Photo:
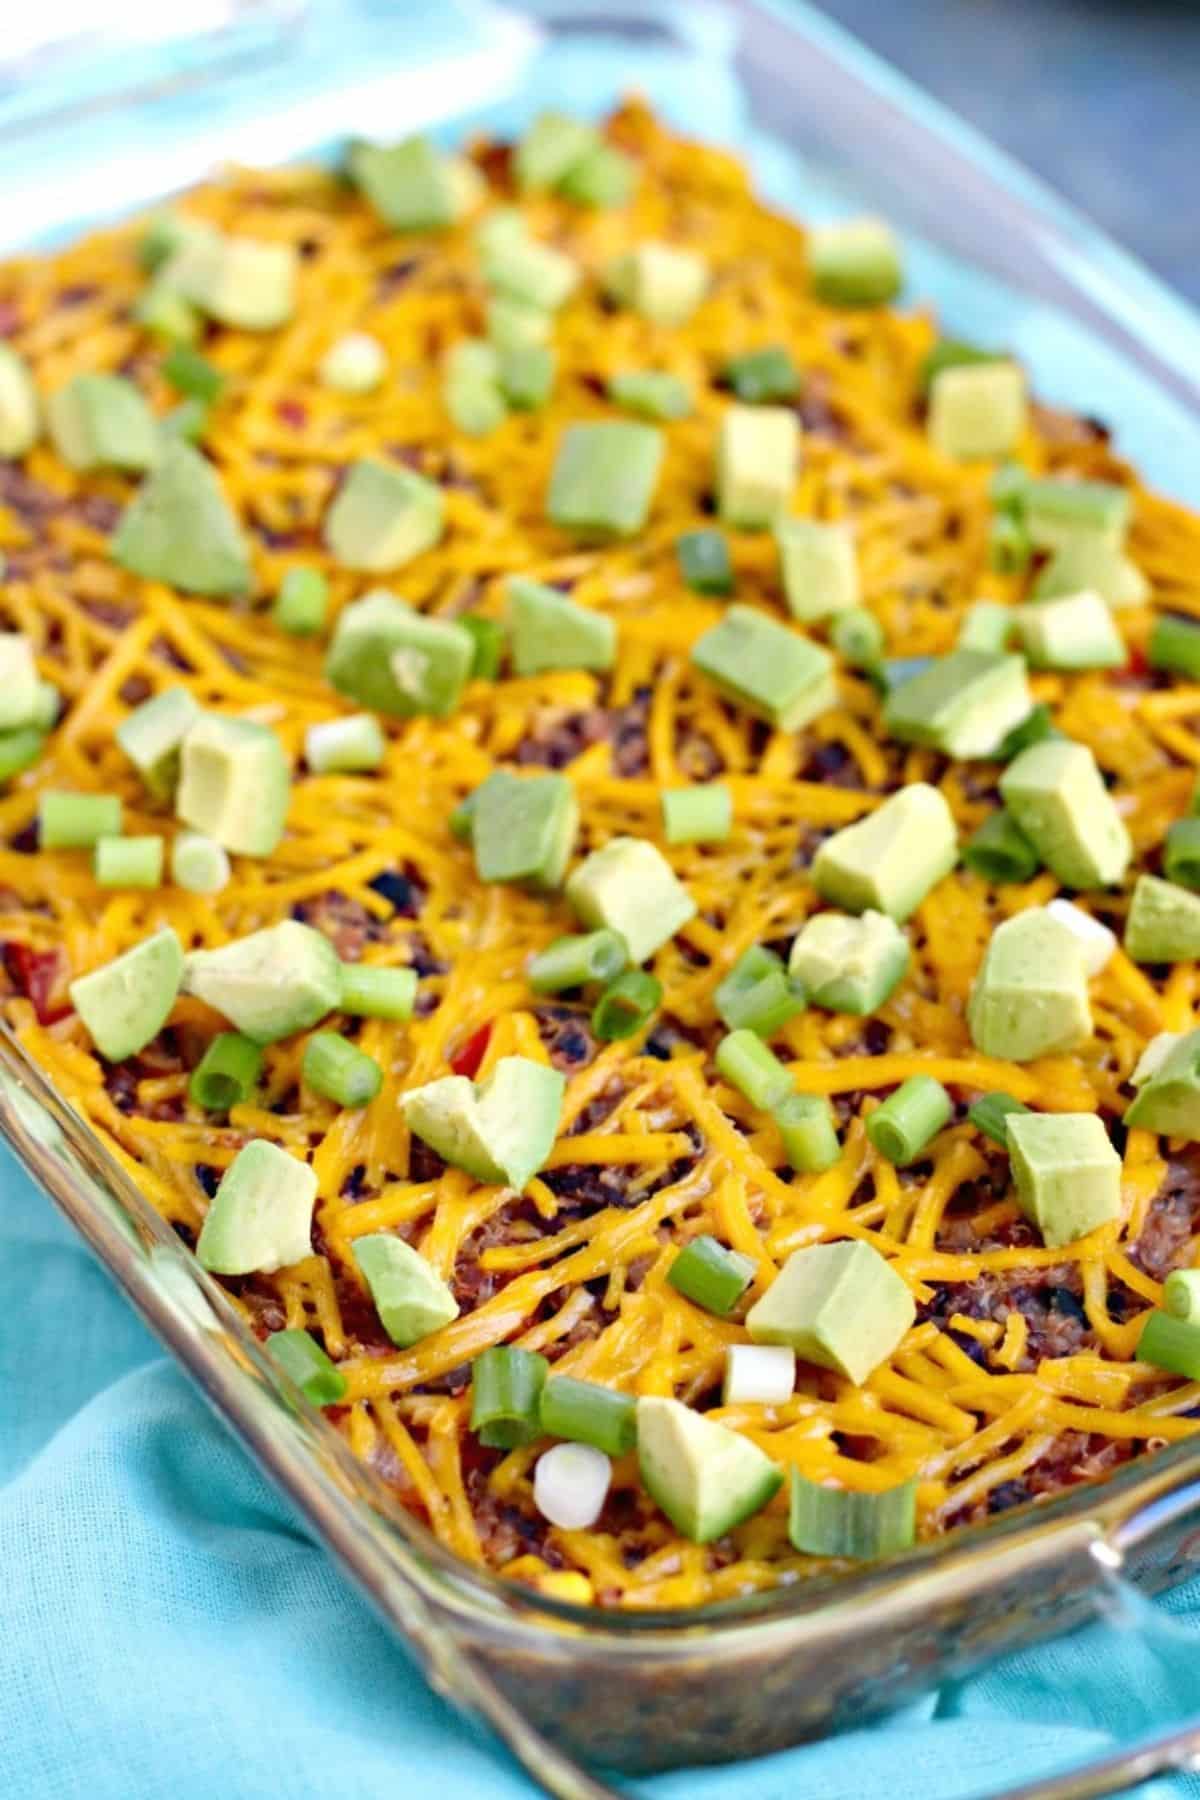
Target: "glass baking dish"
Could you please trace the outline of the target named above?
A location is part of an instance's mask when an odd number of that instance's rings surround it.
[[[1127,1465],[1110,1479],[922,1546],[880,1567],[677,1615],[600,1612],[554,1601],[458,1562],[405,1510],[277,1370],[215,1284],[4,1030],[0,1035],[0,1130],[233,1430],[449,1698],[486,1718],[548,1792],[594,1800],[611,1792],[573,1760],[633,1772],[756,1756],[867,1719],[987,1660],[1083,1622],[1118,1576],[1152,1593],[1200,1567],[1200,1443],[1182,1443]],[[400,60],[396,14],[377,0],[333,14],[316,2],[268,59],[183,104],[148,90],[122,104],[129,130],[81,117],[69,162],[110,168],[113,179],[67,201],[66,161],[49,153],[31,178],[28,139],[0,128],[0,181],[23,166],[23,236],[63,235],[102,215],[144,204],[227,155],[335,155],[331,120],[387,135],[389,118],[455,132],[482,124],[510,132],[544,101],[595,113],[635,85],[677,125],[742,149],[771,198],[815,215],[871,206],[905,229],[913,291],[936,302],[948,329],[1013,346],[1049,402],[1100,415],[1156,485],[1200,506],[1200,321],[1146,273],[965,128],[814,13],[764,0],[738,0],[726,12],[687,3],[538,7],[519,18],[468,5],[444,9],[472,34],[461,54],[453,36]],[[1027,1800],[1111,1793],[1200,1756],[1199,1721],[1078,1774],[1021,1790]],[[337,59],[326,56],[331,21],[340,37]]]

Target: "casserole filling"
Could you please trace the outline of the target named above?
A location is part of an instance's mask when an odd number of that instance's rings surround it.
[[[1200,849],[1193,791],[1200,754],[1200,519],[1144,489],[1099,425],[1040,406],[1004,348],[946,342],[929,310],[901,301],[901,248],[878,221],[801,228],[759,204],[733,158],[674,136],[634,103],[597,128],[548,116],[519,144],[356,146],[344,179],[316,170],[234,171],[166,213],[0,269],[0,918],[6,1014],[20,1041],[231,1295],[276,1360],[382,1478],[458,1554],[564,1600],[678,1608],[746,1593],[1041,1499],[1198,1428],[1200,1374],[1193,1264],[1200,1260]]]

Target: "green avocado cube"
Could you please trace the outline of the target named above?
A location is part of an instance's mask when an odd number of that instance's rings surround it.
[[[967,1019],[973,1043],[984,1055],[1021,1063],[1074,1050],[1091,1037],[1092,1027],[1084,952],[1077,934],[1043,908],[1031,908],[1005,920],[993,933],[969,996]]]
[[[859,603],[858,570],[853,536],[847,527],[837,524],[822,524],[809,519],[787,518],[777,521],[775,531],[785,598],[792,616],[804,622],[820,621]]]
[[[393,145],[380,145],[359,140],[351,146],[348,158],[349,176],[384,222],[399,232],[445,229],[463,215],[480,192],[475,169],[458,158],[445,154],[424,136],[413,136]]]
[[[1021,1210],[1039,1230],[1047,1247],[1058,1248],[1075,1242],[1102,1225],[1119,1218],[1121,1209],[1121,1158],[1110,1141],[1102,1121],[1097,1114],[1031,1113],[1010,1113],[1006,1120],[1009,1155]]]
[[[487,339],[497,351],[504,352],[532,345],[547,345],[552,337],[554,324],[552,315],[541,307],[502,295],[495,295],[486,303],[485,322]]]
[[[354,1259],[366,1282],[380,1319],[391,1342],[400,1348],[408,1348],[454,1320],[461,1310],[447,1284],[420,1253],[402,1239],[389,1233],[371,1233],[353,1240]]]
[[[200,452],[179,438],[165,442],[157,467],[150,473],[123,514],[110,545],[114,560],[127,570],[149,580],[162,582],[188,593],[217,596],[246,594],[253,582],[248,548],[211,464]]]
[[[1034,668],[1072,670],[1119,667],[1127,661],[1128,652],[1106,601],[1096,592],[1087,591],[1016,607],[1016,627],[1025,653]]]
[[[608,209],[626,205],[632,197],[637,181],[637,166],[632,159],[614,145],[602,142],[597,144],[569,169],[558,184],[559,191],[563,196],[579,205],[599,209]]]
[[[345,569],[375,573],[396,570],[437,544],[444,533],[444,497],[440,487],[411,470],[373,459],[364,459],[352,465],[324,521],[324,538],[329,551]]]
[[[1036,601],[1049,600],[1089,591],[1097,593],[1113,608],[1142,605],[1149,598],[1150,586],[1142,572],[1120,548],[1102,537],[1082,535],[1068,541],[1052,555],[1033,583],[1032,598]]]
[[[253,721],[213,714],[202,716],[181,738],[176,814],[183,823],[213,839],[231,852],[258,857],[270,856],[282,838],[290,795],[290,770],[282,743],[273,729]]]
[[[1030,715],[1034,702],[1027,683],[1025,663],[1021,656],[961,647],[933,660],[927,668],[890,691],[884,706],[884,726],[898,740],[940,750],[945,755],[958,759],[992,756],[1009,731]]]
[[[288,919],[214,949],[189,952],[183,967],[183,989],[211,1006],[256,1043],[268,1044],[308,1029],[340,1006],[342,989],[341,964],[331,942],[323,934],[295,920]]]
[[[814,291],[819,299],[830,305],[880,305],[892,300],[899,291],[903,277],[899,246],[894,234],[886,222],[869,216],[838,221],[813,228],[809,235],[808,256]]]
[[[255,1139],[243,1146],[225,1172],[207,1212],[196,1247],[197,1261],[209,1271],[229,1276],[271,1271],[298,1263],[312,1254],[311,1232],[313,1208],[317,1190],[317,1175],[310,1165],[265,1139]]]
[[[716,458],[717,511],[724,522],[741,529],[752,530],[771,527],[789,504],[799,467],[800,429],[796,413],[784,407],[731,405],[722,418]]]
[[[616,624],[610,617],[580,605],[555,589],[524,577],[511,578],[508,587],[513,666],[517,675],[526,676],[557,669],[611,670],[616,659],[617,639]]]
[[[1091,749],[1067,739],[1045,739],[1024,749],[1007,767],[999,783],[1005,805],[1043,861],[1064,885],[1079,890],[1112,885],[1122,880],[1133,852],[1129,834],[1105,785]]]
[[[537,410],[546,404],[552,394],[556,370],[556,354],[552,347],[545,345],[525,344],[499,352],[498,380],[500,389],[509,406],[518,411]]]
[[[522,776],[496,771],[503,779],[490,778],[477,792],[470,819],[477,875],[484,882],[524,883],[536,890],[552,890],[560,886],[577,836],[579,813],[574,787],[566,776],[556,773]]]
[[[8,459],[21,457],[29,450],[37,439],[39,427],[39,402],[32,375],[24,358],[8,344],[0,344],[0,457]]]
[[[656,846],[645,840],[617,836],[585,858],[566,883],[566,897],[585,926],[616,930],[627,944],[631,964],[642,964],[697,914],[697,905]]]
[[[149,792],[157,799],[170,798],[178,778],[182,744],[186,735],[200,720],[201,710],[190,690],[171,686],[134,708],[115,730],[116,741],[139,772]]]
[[[727,1534],[766,1505],[783,1483],[783,1470],[750,1438],[670,1397],[644,1396],[637,1401],[637,1450],[640,1476],[645,1489],[682,1536],[696,1543],[707,1543]]]
[[[1082,538],[1099,540],[1119,549],[1123,543],[1133,504],[1129,490],[1112,483],[1058,478],[1046,478],[1023,483],[1018,498],[1019,511],[1031,540],[1036,549],[1057,551]]]
[[[786,1345],[807,1362],[835,1371],[861,1387],[873,1372],[893,1354],[916,1319],[916,1306],[908,1286],[876,1249],[861,1240],[821,1244],[793,1252],[781,1272],[746,1317],[746,1327],[753,1343]]]
[[[525,193],[556,188],[574,167],[596,148],[600,141],[596,128],[583,120],[554,110],[546,110],[538,115],[517,144],[513,156],[513,170],[518,190]]]
[[[609,296],[653,324],[676,329],[686,324],[705,297],[710,282],[707,262],[694,252],[656,241],[647,241],[611,261],[604,272],[604,284]]]
[[[566,1080],[560,1072],[524,1056],[501,1057],[489,1077],[477,1085],[464,1076],[450,1075],[401,1096],[401,1109],[411,1131],[451,1165],[464,1169],[481,1182],[509,1185],[520,1193],[544,1162],[556,1138]]]
[[[443,718],[454,712],[470,674],[474,657],[474,641],[469,630],[451,620],[417,613],[387,591],[378,588],[345,608],[337,620],[326,658],[325,677],[335,689],[369,710],[403,718],[424,713]]]
[[[1183,1034],[1162,1034],[1151,1042],[1130,1079],[1139,1091],[1124,1116],[1124,1125],[1193,1141],[1200,1141],[1200,1029]]]
[[[155,280],[148,285],[131,309],[131,316],[155,338],[168,345],[188,345],[194,342],[201,330],[201,318],[196,308],[163,280]]]
[[[857,917],[833,910],[815,914],[806,921],[792,943],[788,966],[789,974],[800,982],[811,1004],[833,1011],[862,1016],[872,1013],[889,998],[907,971],[910,955],[909,940],[891,917],[869,909]]]
[[[144,1049],[165,1025],[179,991],[184,967],[184,952],[174,929],[164,927],[109,963],[71,982],[69,989],[71,1001],[104,1059],[114,1064]]]
[[[955,866],[958,854],[957,832],[950,809],[942,793],[928,784],[915,782],[893,794],[871,814],[831,835],[820,845],[809,874],[816,891],[833,905],[856,914],[872,908],[901,923],[911,915],[933,887]]]
[[[956,460],[1002,457],[1015,447],[1025,428],[1027,416],[1026,386],[1022,370],[1014,362],[998,361],[943,369],[931,382],[928,425],[931,442],[943,455]]]
[[[160,279],[171,289],[222,325],[254,331],[275,329],[290,320],[295,310],[299,254],[293,243],[265,242],[239,236],[229,236],[199,225],[191,229],[163,267]]]
[[[547,497],[547,514],[553,525],[589,540],[633,536],[645,525],[659,476],[665,441],[660,429],[640,422],[609,421],[572,423],[560,439]]]
[[[160,442],[153,414],[139,390],[131,381],[116,375],[79,374],[50,396],[46,406],[47,422],[53,445],[64,462],[79,471],[107,468],[141,471],[151,468],[159,458]]]
[[[487,286],[507,299],[547,312],[557,311],[573,294],[580,281],[580,267],[570,256],[550,245],[526,238],[518,241],[508,240],[485,248],[482,257],[482,273]]]
[[[827,650],[752,607],[736,603],[692,645],[691,663],[711,680],[725,697],[783,731],[796,731],[838,702],[833,658]]]
[[[39,705],[40,683],[32,646],[29,639],[21,633],[0,632],[0,732],[40,722],[37,717]]]
[[[1133,961],[1144,963],[1173,963],[1200,958],[1200,895],[1155,876],[1143,874],[1136,880],[1125,926],[1124,949]]]

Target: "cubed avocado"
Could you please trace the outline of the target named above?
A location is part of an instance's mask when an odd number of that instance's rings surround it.
[[[244,1035],[263,1045],[308,1029],[341,1004],[341,964],[331,942],[323,934],[295,920],[287,919],[215,949],[188,953],[183,970],[183,988],[225,1016]]]
[[[560,886],[578,831],[579,809],[573,785],[565,775],[551,772],[520,777],[498,770],[503,779],[487,778],[471,814],[471,834],[478,877],[483,881],[515,883],[546,891]]]
[[[179,991],[184,967],[184,953],[174,929],[166,926],[115,959],[69,984],[70,999],[102,1056],[111,1063],[119,1062],[143,1049],[164,1027]]]
[[[1097,1114],[1036,1113],[1010,1113],[1006,1119],[1008,1149],[1019,1202],[1027,1218],[1040,1230],[1045,1245],[1055,1249],[1076,1241],[1102,1225],[1121,1216],[1121,1160]]]
[[[1069,927],[1078,939],[1089,979],[1094,978],[1106,967],[1116,947],[1117,941],[1115,934],[1099,920],[1069,900],[1059,897],[1050,901],[1046,909],[1052,917]]]
[[[810,916],[794,939],[789,958],[789,974],[798,979],[812,1004],[833,1011],[861,1015],[871,1014],[888,999],[908,969],[910,950],[908,939],[892,918],[871,909],[857,916],[830,910]]]
[[[838,702],[833,658],[827,650],[755,608],[735,603],[692,645],[691,663],[711,680],[726,698],[783,731],[796,731]]]
[[[665,441],[661,430],[650,424],[621,420],[579,422],[569,426],[561,437],[545,504],[551,523],[587,541],[633,536],[644,527],[659,479]]]
[[[557,311],[570,297],[580,281],[580,267],[570,256],[550,245],[526,238],[492,245],[482,253],[482,272],[488,287],[507,299],[548,312]]]
[[[385,223],[398,231],[438,230],[451,225],[469,209],[479,191],[473,167],[468,171],[461,159],[445,154],[426,137],[415,135],[388,147],[359,140],[350,147],[347,166],[352,180]]]
[[[784,1471],[747,1437],[669,1397],[643,1396],[637,1403],[637,1445],[640,1477],[648,1493],[682,1535],[695,1543],[707,1543],[728,1533],[767,1504],[782,1484]]]
[[[243,1146],[225,1172],[208,1209],[196,1247],[197,1260],[209,1271],[225,1275],[267,1273],[294,1264],[311,1255],[312,1216],[318,1182],[312,1166],[265,1139],[255,1139]]]
[[[429,1083],[402,1096],[401,1107],[410,1130],[453,1166],[462,1168],[482,1182],[508,1185],[521,1192],[544,1162],[557,1134],[565,1081],[560,1072],[523,1056],[500,1057],[489,1077],[477,1086],[465,1077],[452,1075]]]
[[[543,308],[500,294],[489,299],[485,311],[486,339],[500,352],[523,348],[530,345],[547,345],[552,337],[554,326],[553,316]]]
[[[1097,592],[1113,608],[1141,605],[1149,598],[1150,585],[1135,563],[1117,546],[1101,537],[1081,535],[1057,549],[1037,577],[1032,588],[1032,598],[1036,601],[1054,599],[1087,591]]]
[[[955,759],[992,756],[1009,731],[1024,720],[1034,708],[1022,656],[959,647],[932,661],[928,667],[889,691],[884,709],[884,727],[898,740],[934,748]]]
[[[709,283],[709,270],[706,261],[694,252],[661,242],[647,241],[611,261],[604,273],[604,284],[609,295],[653,324],[675,329],[686,324],[705,297]]]
[[[520,677],[558,669],[609,670],[615,662],[617,643],[616,624],[609,616],[580,605],[554,588],[527,578],[515,577],[508,582],[509,616],[514,671]]]
[[[1021,644],[1032,666],[1042,669],[1078,670],[1119,667],[1127,661],[1128,652],[1106,601],[1097,592],[1085,591],[1016,607],[1016,625]]]
[[[54,446],[62,460],[78,471],[108,468],[142,471],[152,468],[159,458],[161,445],[154,418],[139,389],[130,381],[117,375],[83,374],[74,377],[49,397],[46,407],[47,423]]]
[[[324,538],[329,551],[345,569],[377,573],[397,569],[440,542],[444,527],[444,497],[440,487],[411,470],[373,459],[363,459],[352,465],[324,521]]]
[[[839,524],[824,524],[801,518],[778,519],[775,528],[784,593],[789,610],[795,618],[807,622],[822,620],[858,604],[859,584],[854,538],[849,528]]]
[[[866,216],[834,221],[814,227],[809,234],[808,257],[814,291],[819,299],[830,305],[867,306],[882,305],[894,298],[901,288],[903,277],[899,243],[886,221]]]
[[[0,632],[0,731],[7,731],[37,723],[40,683],[32,646],[28,636],[14,632]]]
[[[626,941],[631,963],[642,964],[696,915],[697,905],[656,846],[645,840],[617,836],[585,858],[566,883],[566,897],[585,925],[614,929]]]
[[[201,708],[189,690],[176,686],[167,688],[135,707],[115,730],[117,743],[138,770],[149,792],[157,799],[170,798],[178,778],[182,741],[201,717]]]
[[[600,139],[595,127],[583,120],[554,110],[546,110],[538,115],[517,144],[513,156],[513,169],[518,189],[525,193],[555,188],[576,164],[595,148]]]
[[[1125,926],[1124,949],[1132,961],[1144,963],[1174,963],[1200,958],[1200,895],[1155,876],[1142,873],[1135,884]]]
[[[820,845],[809,874],[818,892],[830,903],[853,913],[874,909],[901,923],[909,917],[929,892],[954,866],[958,855],[957,834],[949,806],[940,791],[925,783],[913,783],[890,796],[875,812],[833,834]]]
[[[353,1257],[369,1287],[378,1315],[391,1341],[399,1348],[408,1348],[457,1318],[460,1309],[449,1287],[419,1252],[394,1234],[383,1232],[360,1236],[353,1241]]]
[[[746,1316],[746,1328],[754,1343],[789,1345],[801,1359],[839,1373],[859,1387],[894,1352],[916,1318],[916,1306],[909,1287],[879,1252],[860,1239],[817,1245],[793,1252],[775,1280]]]
[[[754,530],[772,526],[789,505],[798,473],[800,456],[800,428],[796,414],[786,407],[731,405],[723,415],[717,449],[716,478],[718,512],[723,521],[739,529]]]
[[[1022,751],[1007,767],[999,785],[1006,806],[1045,863],[1065,886],[1081,890],[1111,885],[1123,879],[1133,850],[1129,834],[1105,785],[1090,747],[1065,739],[1046,739]]]
[[[325,663],[325,677],[335,689],[369,710],[403,718],[423,714],[444,718],[454,711],[471,671],[475,645],[469,631],[455,621],[418,614],[386,590],[378,588],[345,608],[337,620]]]
[[[1145,1070],[1145,1053],[1131,1079],[1139,1091],[1124,1116],[1124,1125],[1200,1142],[1200,1029],[1183,1034],[1159,1034],[1167,1039],[1162,1054]],[[1148,1053],[1160,1041],[1156,1038],[1148,1048]]]
[[[172,439],[163,445],[160,460],[126,509],[111,541],[112,558],[122,567],[149,580],[162,582],[188,593],[217,596],[245,594],[252,585],[252,571],[248,548],[211,464],[199,451],[180,439]]]
[[[967,1017],[973,1043],[984,1055],[1021,1063],[1074,1050],[1091,1036],[1092,1026],[1084,955],[1076,934],[1041,907],[1017,913],[998,926],[990,940],[970,994]]]
[[[275,329],[288,321],[294,314],[299,257],[294,244],[231,236],[199,226],[191,230],[163,267],[161,278],[166,285],[220,324],[252,331]]]
[[[28,365],[20,354],[7,344],[0,344],[0,458],[17,458],[25,455],[37,439],[39,428],[39,406],[37,392]]]
[[[1123,543],[1132,508],[1132,499],[1129,490],[1112,483],[1074,479],[1046,478],[1023,483],[1019,496],[1019,511],[1034,547],[1044,550],[1058,550],[1082,538],[1098,539],[1120,549]]]
[[[235,853],[263,857],[271,855],[282,838],[290,795],[290,771],[282,742],[271,728],[253,721],[213,714],[202,716],[183,736],[180,746],[180,770],[175,813],[183,823],[208,836]]]
[[[958,460],[1001,457],[1013,449],[1024,432],[1027,412],[1025,379],[1020,368],[1012,362],[997,361],[943,369],[933,380],[930,391],[928,428],[931,441],[943,455]]]

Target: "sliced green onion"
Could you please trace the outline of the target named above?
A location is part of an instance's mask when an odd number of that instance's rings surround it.
[[[1006,359],[1000,354],[983,350],[966,342],[941,338],[923,358],[918,377],[918,383],[921,393],[927,396],[936,377],[946,369],[978,365]]]
[[[379,1018],[396,1021],[405,1021],[412,1018],[418,984],[417,972],[409,967],[387,967],[357,963],[342,963],[341,968],[341,991],[339,1010],[357,1017]]]
[[[382,1086],[383,1074],[379,1064],[340,1034],[332,1032],[319,1032],[308,1038],[302,1062],[302,1080],[312,1091],[344,1107],[357,1108],[367,1104],[376,1097]]]
[[[223,1032],[213,1038],[189,1081],[188,1093],[193,1102],[207,1111],[225,1112],[247,1100],[257,1083],[262,1069],[263,1055],[261,1047],[239,1032]]]
[[[806,1554],[868,1561],[883,1558],[913,1545],[916,1535],[916,1481],[910,1481],[879,1493],[831,1488],[807,1480],[793,1467],[792,1476],[789,1535],[794,1548]]]
[[[526,967],[527,980],[535,993],[552,993],[597,982],[607,983],[620,973],[628,962],[628,949],[620,934],[606,927],[592,932],[560,937],[530,959]]]
[[[820,300],[833,305],[880,305],[892,300],[899,291],[903,280],[899,246],[889,226],[879,219],[865,218],[844,220],[811,229],[808,246],[810,272],[815,293]]]
[[[1002,652],[1007,646],[1014,624],[1013,609],[998,602],[980,601],[968,608],[959,630],[957,641],[957,648],[991,652]]]
[[[1200,1269],[1175,1269],[1167,1276],[1163,1293],[1163,1308],[1174,1319],[1200,1321]]]
[[[546,1381],[540,1400],[540,1424],[543,1433],[564,1440],[588,1444],[614,1457],[626,1455],[636,1443],[636,1398],[601,1385],[565,1376],[554,1376]]]
[[[962,860],[967,867],[987,880],[998,884],[1027,882],[1033,878],[1041,863],[1036,850],[1008,812],[1001,810],[990,815],[971,837],[962,852]]]
[[[678,1253],[667,1273],[667,1281],[679,1292],[707,1311],[719,1317],[728,1317],[753,1279],[756,1265],[751,1258],[725,1247],[708,1234],[695,1238]]]
[[[93,849],[93,873],[98,884],[107,887],[128,887],[153,888],[161,884],[164,864],[164,841],[158,834],[132,837],[108,836],[97,839]]]
[[[505,630],[499,622],[479,614],[468,613],[459,616],[455,622],[470,633],[474,644],[474,651],[470,674],[470,679],[495,680],[499,674],[505,641]]]
[[[1200,1324],[1159,1311],[1150,1314],[1143,1327],[1136,1350],[1137,1359],[1193,1380],[1200,1380]]]
[[[733,357],[726,365],[723,372],[724,381],[741,401],[748,403],[778,402],[792,399],[799,393],[801,385],[800,373],[786,347],[777,345]]]
[[[968,1107],[968,1118],[976,1128],[1003,1148],[1008,1148],[1006,1118],[1011,1113],[1026,1113],[1031,1109],[1008,1093],[998,1090],[983,1096]]]
[[[889,659],[871,670],[872,677],[887,695],[907,682],[924,673],[932,664],[935,659],[929,656]]]
[[[186,891],[208,895],[220,892],[227,884],[231,876],[231,867],[228,852],[213,839],[197,832],[183,831],[175,837],[171,850],[171,874],[173,882]]]
[[[731,791],[726,784],[712,783],[688,788],[670,789],[662,791],[661,798],[664,832],[667,843],[673,845],[703,842],[725,842],[731,833],[733,808]]]
[[[1010,512],[997,512],[989,525],[988,548],[989,565],[996,573],[1013,575],[1023,573],[1028,567],[1032,557],[1033,547],[1027,529],[1019,516]]]
[[[1164,872],[1168,880],[1190,889],[1200,889],[1200,817],[1191,816],[1174,821],[1168,830],[1163,853]]]
[[[703,529],[684,534],[676,540],[675,547],[684,581],[693,591],[718,596],[727,596],[734,592],[734,579],[728,544],[724,535],[718,530]]]
[[[1115,542],[1124,534],[1132,502],[1129,490],[1117,484],[1093,480],[1080,480],[1046,477],[1027,481],[1021,493],[1019,504],[1034,541],[1039,547],[1059,548],[1064,537],[1088,533],[1103,534]]]
[[[92,848],[101,837],[119,837],[122,827],[122,804],[119,796],[47,791],[40,796],[38,810],[39,846],[44,849]]]
[[[344,1398],[347,1388],[347,1381],[324,1350],[305,1329],[289,1329],[273,1333],[266,1339],[266,1348],[312,1405],[320,1407],[336,1404]]]
[[[211,404],[218,398],[225,384],[225,376],[200,353],[186,343],[176,343],[167,354],[162,365],[163,376],[179,394]]]
[[[386,755],[386,740],[378,719],[372,713],[361,713],[314,724],[307,729],[305,737],[305,761],[315,774],[339,772],[367,772],[379,769]]]
[[[851,667],[869,670],[881,660],[885,646],[885,638],[882,626],[876,617],[865,608],[851,607],[835,614],[829,625],[829,639],[834,648]]]
[[[0,733],[0,782],[6,781],[36,762],[40,756],[46,741],[46,733],[31,726]]]
[[[503,1344],[483,1351],[473,1365],[470,1427],[484,1446],[509,1450],[534,1442],[542,1433],[540,1401],[549,1370],[548,1360],[539,1354]]]
[[[602,1041],[613,1041],[632,1036],[646,1024],[661,1003],[662,983],[644,970],[630,969],[617,976],[602,993],[592,1013],[591,1026],[594,1035]]]
[[[1154,624],[1147,648],[1147,660],[1152,668],[1181,674],[1193,680],[1200,680],[1200,625],[1174,615],[1161,615]]]
[[[715,990],[714,1002],[718,1015],[731,1032],[747,1028],[765,1039],[770,1038],[806,1007],[806,997],[802,983],[789,975],[781,958],[770,950],[758,945],[749,948]]]
[[[769,1110],[783,1100],[792,1090],[792,1078],[787,1069],[755,1032],[746,1028],[739,1028],[723,1038],[718,1045],[714,1059],[718,1072],[756,1107]]]
[[[1063,733],[1055,726],[1049,705],[1038,703],[1024,720],[1007,734],[995,752],[996,760],[1010,761],[1023,750],[1038,742],[1063,737]]]
[[[317,634],[325,624],[328,606],[328,584],[324,575],[315,569],[294,566],[285,575],[274,603],[273,618],[278,627],[291,635],[306,636]]]
[[[990,498],[995,509],[1001,512],[1020,513],[1031,478],[1023,466],[1010,460],[1000,464],[993,475],[990,486]]]
[[[876,1150],[895,1166],[904,1167],[915,1161],[953,1116],[953,1102],[942,1084],[930,1076],[918,1075],[909,1078],[867,1119],[866,1135]]]
[[[609,377],[607,385],[608,396],[619,406],[641,417],[667,422],[687,417],[692,409],[692,396],[687,384],[677,375],[661,370],[635,370],[619,372]]]
[[[840,1159],[841,1151],[831,1106],[828,1097],[795,1093],[787,1096],[774,1107],[772,1115],[779,1131],[788,1165],[797,1172],[818,1173],[832,1166]]]

